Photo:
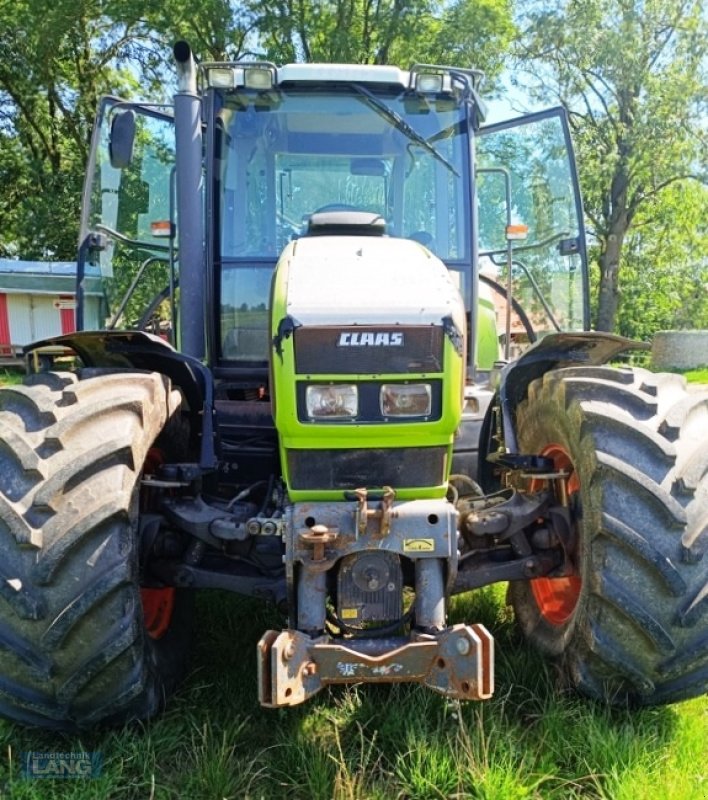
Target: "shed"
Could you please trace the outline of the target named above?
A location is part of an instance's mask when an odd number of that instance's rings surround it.
[[[12,358],[21,354],[22,347],[34,341],[61,334],[73,332],[75,327],[76,262],[47,262],[0,259],[0,357]],[[102,328],[106,312],[106,307],[100,274],[97,267],[87,265],[84,286],[85,307],[84,316],[86,329]]]

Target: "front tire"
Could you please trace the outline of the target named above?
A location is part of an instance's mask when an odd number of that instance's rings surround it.
[[[0,390],[0,545],[3,555],[0,578],[0,714],[22,724],[72,731],[101,723],[115,724],[152,715],[175,686],[184,667],[188,641],[189,599],[174,594],[168,620],[163,617],[157,635],[146,628],[139,579],[138,548],[139,481],[151,446],[179,412],[180,396],[159,373],[90,372],[86,380],[65,372],[31,376],[25,385]]]
[[[619,704],[655,705],[690,698],[708,691],[708,558],[703,558],[708,545],[708,394],[687,393],[682,377],[606,367],[577,367],[554,371],[533,382],[517,413],[517,435],[521,452],[547,455],[570,474],[568,485],[577,529],[576,576],[510,583],[509,597],[524,635],[543,653],[558,658],[570,683],[588,695]]]

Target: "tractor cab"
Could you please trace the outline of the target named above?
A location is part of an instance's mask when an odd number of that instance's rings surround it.
[[[415,241],[444,263],[465,304],[469,331],[468,378],[489,370],[500,357],[510,358],[547,332],[587,328],[587,282],[580,202],[564,112],[558,109],[491,126],[484,126],[484,105],[478,94],[483,76],[475,71],[422,65],[405,72],[393,67],[294,64],[281,67],[249,62],[200,66],[198,93],[201,130],[191,155],[199,173],[187,219],[180,219],[176,198],[174,119],[169,110],[105,99],[100,112],[92,152],[81,236],[85,258],[100,265],[108,303],[106,327],[150,328],[216,368],[220,376],[266,376],[269,360],[271,280],[279,256],[290,243],[323,228],[309,225],[313,215],[329,214],[329,234],[353,232],[351,212],[365,212],[376,216],[376,224],[355,232]],[[186,295],[180,275],[186,267],[180,229],[188,228],[184,239],[202,238],[196,280],[189,277]],[[127,157],[120,154],[126,126],[131,129]]]

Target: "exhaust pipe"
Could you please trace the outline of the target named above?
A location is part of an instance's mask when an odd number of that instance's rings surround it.
[[[190,45],[185,41],[177,41],[173,48],[173,52],[177,67],[178,85],[178,92],[183,93],[197,94],[196,71],[196,65]]]
[[[201,99],[197,91],[197,70],[191,48],[187,42],[179,41],[174,46],[173,52],[176,63],[178,79],[178,91],[174,98],[176,150],[176,199],[178,231],[180,300],[179,345],[183,352],[198,359],[203,359],[205,355],[205,322],[206,318],[205,299],[206,294],[205,277],[204,226],[201,182],[202,178],[202,146]]]

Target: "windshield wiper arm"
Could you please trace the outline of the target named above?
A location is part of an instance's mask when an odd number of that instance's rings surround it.
[[[360,84],[351,84],[352,88],[366,99],[371,107],[410,140],[427,150],[433,157],[449,169],[457,178],[461,177],[455,166],[442,155],[401,116],[373,93]]]

